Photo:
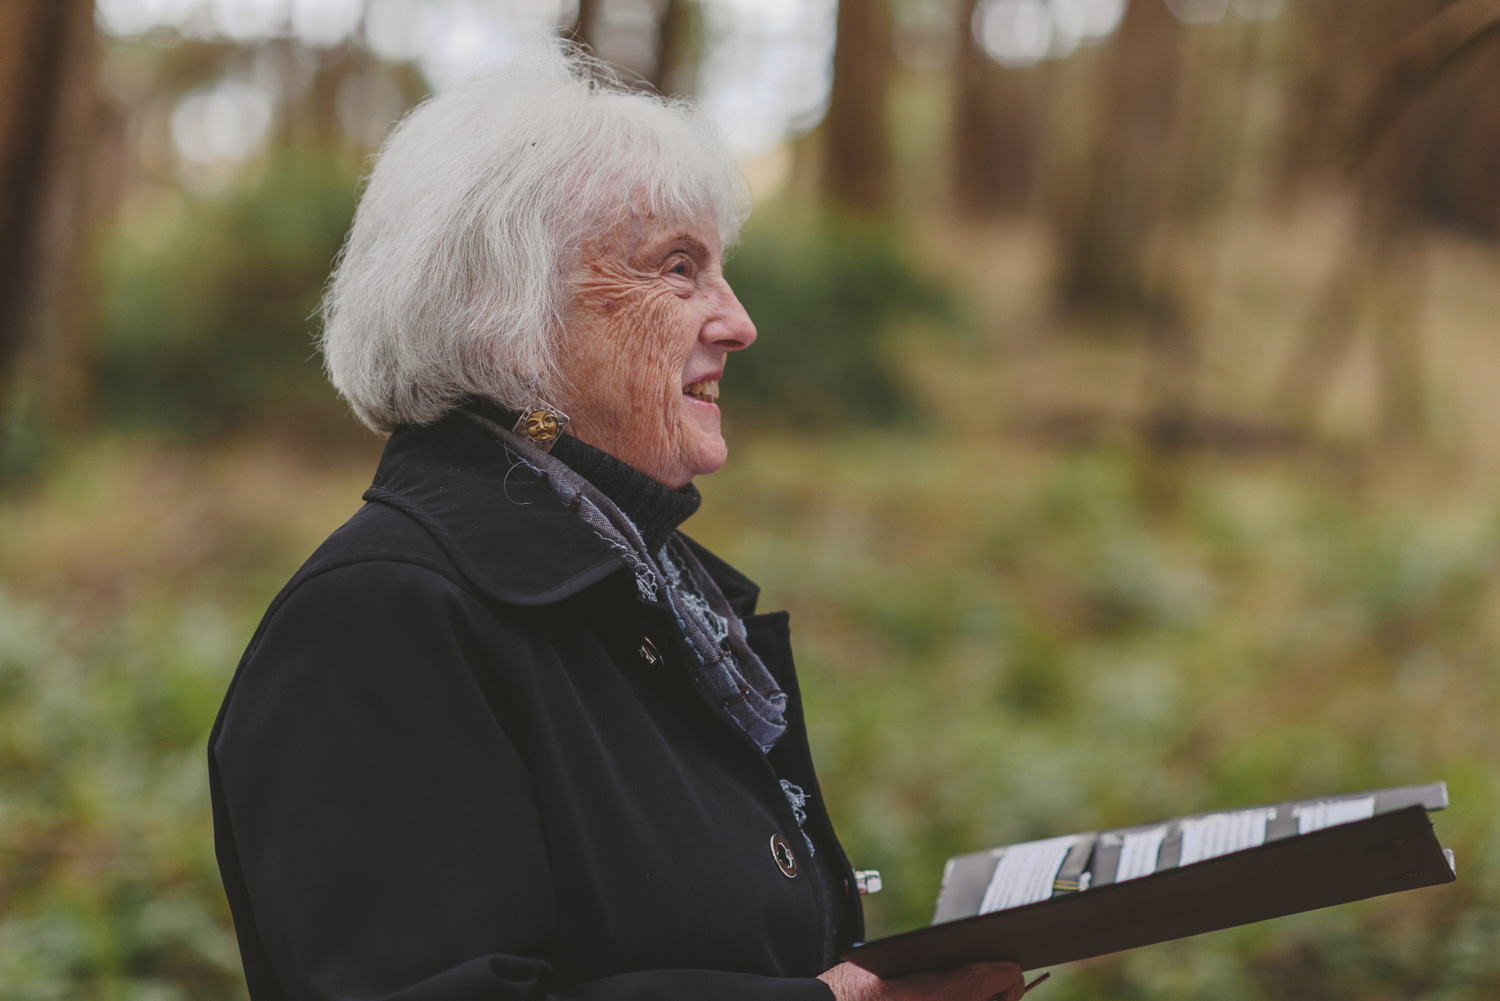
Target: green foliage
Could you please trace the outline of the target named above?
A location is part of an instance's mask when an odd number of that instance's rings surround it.
[[[1500,639],[1490,613],[1500,599],[1500,529],[1487,502],[1362,503],[1287,473],[1208,466],[1192,471],[1184,510],[1168,519],[1147,513],[1133,456],[1111,450],[1036,457],[977,441],[944,448],[885,434],[809,444],[753,439],[709,484],[697,534],[762,582],[768,604],[789,604],[819,775],[854,865],[884,870],[886,891],[867,902],[871,937],[927,923],[946,856],[989,846],[1212,809],[1445,779],[1455,806],[1435,822],[1459,860],[1460,882],[1064,968],[1046,990],[1060,998],[1477,998],[1500,992],[1500,816]]]
[[[175,600],[172,609],[139,608],[126,620],[82,628],[53,611],[26,606],[0,588],[0,921],[0,996],[10,1001],[134,998],[205,1001],[244,997],[237,950],[214,860],[204,758],[206,733],[246,626],[211,608]]]
[[[1481,1001],[1500,993],[1500,636],[1491,611],[1500,599],[1500,497],[1421,494],[1380,502],[1348,496],[1291,471],[1205,464],[1184,473],[1184,504],[1165,518],[1145,508],[1133,455],[1108,450],[1042,455],[974,438],[933,442],[886,429],[806,437],[762,431],[736,442],[736,460],[702,485],[707,499],[691,530],[762,583],[764,608],[790,607],[815,756],[833,815],[855,865],[882,869],[887,889],[867,902],[872,937],[927,922],[945,857],[989,845],[1232,806],[1444,778],[1455,806],[1434,820],[1459,862],[1459,882],[1063,967],[1045,990],[1062,1001],[1149,998]],[[258,613],[281,578],[355,505],[365,459],[329,465],[252,449],[234,461],[165,463],[160,453],[130,463],[105,452],[45,481],[30,499],[0,498],[0,999],[240,997],[231,927],[213,859],[202,747],[220,695]],[[14,597],[58,562],[73,567],[27,602]],[[159,515],[158,508],[217,513],[217,528]],[[80,518],[82,494],[95,495],[113,520]],[[115,598],[101,606],[81,600],[76,578]],[[274,497],[298,497],[294,510],[265,513]],[[137,523],[156,526],[150,540],[123,539]],[[166,479],[173,488],[132,491],[125,484]],[[248,482],[265,495],[230,509]]]
[[[313,312],[353,212],[356,181],[340,158],[309,150],[291,150],[271,161],[254,183],[233,188],[221,197],[185,197],[167,192],[135,210],[136,220],[112,233],[102,259],[104,328],[101,367],[104,410],[115,424],[211,433],[236,424],[270,406],[331,400],[315,353]]]
[[[948,290],[915,271],[898,233],[885,225],[862,224],[833,217],[795,223],[775,219],[751,225],[726,266],[726,277],[758,327],[756,347],[734,357],[726,366],[727,388],[734,400],[752,404],[762,418],[817,422],[886,423],[908,411],[908,401],[892,348],[893,335],[954,328],[955,307]]]
[[[0,412],[0,489],[17,482],[22,482],[37,472],[42,465],[45,452],[43,424],[38,414],[32,385],[23,377],[5,402],[5,412]]]

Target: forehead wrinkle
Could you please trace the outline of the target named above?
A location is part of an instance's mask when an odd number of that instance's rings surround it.
[[[708,246],[701,240],[688,232],[679,232],[663,243],[683,245],[692,256],[703,261],[708,260],[711,256]]]

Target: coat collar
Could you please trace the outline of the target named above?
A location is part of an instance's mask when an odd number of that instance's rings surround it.
[[[454,412],[430,426],[403,426],[392,433],[365,499],[399,509],[423,525],[467,579],[486,595],[510,605],[537,606],[558,602],[617,572],[628,572],[622,558],[577,515],[566,508],[547,485],[490,436]],[[684,536],[737,613],[745,618],[755,613],[759,587],[700,545]]]
[[[398,427],[391,435],[365,500],[394,506],[422,524],[461,571],[479,590],[502,602],[530,607],[557,602],[626,567],[614,550],[556,497],[552,490],[499,443],[455,413],[431,425]]]

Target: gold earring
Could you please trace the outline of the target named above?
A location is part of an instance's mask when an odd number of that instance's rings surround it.
[[[513,429],[514,433],[525,436],[529,442],[549,453],[569,421],[568,417],[555,407],[540,401],[536,401],[524,408]]]

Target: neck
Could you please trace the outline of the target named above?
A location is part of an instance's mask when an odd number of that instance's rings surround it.
[[[626,514],[641,532],[650,552],[656,553],[679,526],[698,509],[702,497],[692,483],[680,490],[673,490],[611,455],[565,432],[556,442],[550,454],[590,482]],[[483,400],[470,400],[464,406],[510,429],[516,422],[520,414]]]

